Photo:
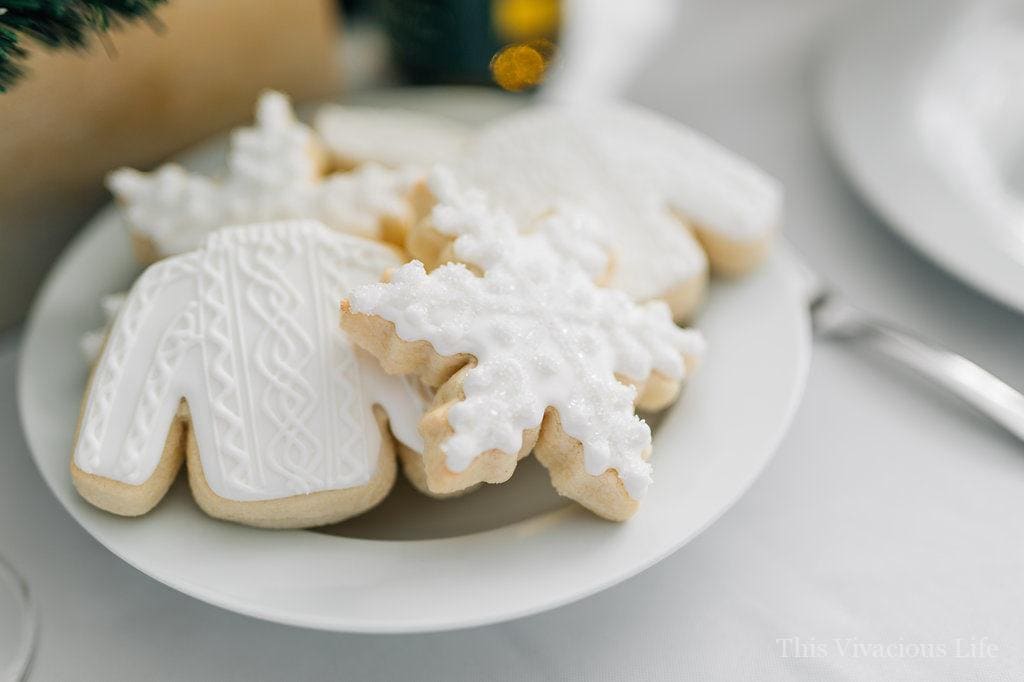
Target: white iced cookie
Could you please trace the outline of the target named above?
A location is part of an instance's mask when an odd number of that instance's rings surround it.
[[[456,167],[457,175],[487,189],[490,196],[522,226],[563,202],[585,207],[597,216],[593,240],[611,247],[615,267],[610,284],[641,301],[659,298],[668,302],[676,319],[685,319],[700,300],[708,269],[725,274],[742,273],[758,263],[780,221],[782,194],[779,184],[754,166],[679,123],[640,108],[621,104],[596,104],[585,108],[537,107],[498,120],[473,137]]]
[[[334,522],[369,509],[387,494],[395,477],[394,435],[401,447],[422,450],[417,424],[423,410],[422,399],[400,378],[385,375],[374,359],[354,348],[337,324],[337,301],[350,287],[374,281],[401,262],[388,246],[331,231],[312,220],[223,229],[210,235],[201,249],[154,264],[136,281],[114,322],[86,392],[71,465],[74,483],[86,501],[121,515],[142,515],[158,503],[186,460],[192,492],[199,505],[211,516],[264,527],[304,527]]]
[[[331,104],[320,107],[314,118],[314,128],[321,138],[335,165],[342,168],[351,168],[367,162],[377,162],[391,167],[414,166],[426,168],[437,162],[451,161],[459,154],[469,135],[467,127],[451,119],[400,109],[376,108]]]
[[[104,296],[101,300],[100,305],[103,317],[103,323],[101,327],[87,332],[80,338],[79,345],[82,356],[91,367],[98,359],[110,329],[118,313],[122,308],[127,296],[125,292],[121,292]]]
[[[459,243],[458,238],[465,235],[488,236],[496,244],[518,232],[539,234],[558,254],[582,268],[594,281],[603,282],[609,277],[612,265],[608,250],[592,240],[592,235],[602,230],[592,223],[598,219],[584,209],[571,207],[562,202],[521,230],[507,212],[495,210],[488,195],[459,181],[449,167],[438,165],[429,173],[427,185],[435,203],[427,215],[409,233],[406,245],[408,252],[430,270],[450,260],[461,260],[453,250]]]
[[[232,132],[226,176],[217,180],[193,173],[173,164],[166,164],[150,174],[123,168],[110,174],[107,184],[123,208],[123,213],[131,230],[138,258],[145,263],[197,248],[209,232],[227,225],[286,219],[316,219],[332,229],[374,239],[400,239],[415,219],[414,195],[422,174],[409,168],[390,169],[375,163],[362,164],[350,172],[325,175],[326,161],[322,145],[314,132],[296,119],[288,99],[279,92],[264,92],[257,105],[255,126]]]
[[[508,215],[475,203],[465,212],[458,201],[434,207],[465,226],[451,247],[455,260],[428,273],[417,260],[394,271],[387,282],[356,287],[342,304],[342,324],[354,342],[376,356],[388,373],[415,373],[428,385],[439,386],[431,407],[419,425],[424,441],[422,477],[431,493],[449,493],[482,482],[498,483],[509,479],[518,459],[532,450],[549,472],[557,490],[608,519],[623,520],[632,515],[651,481],[651,434],[647,424],[635,415],[634,405],[653,410],[662,408],[674,399],[688,371],[704,350],[701,334],[676,327],[664,302],[634,303],[624,292],[595,285],[585,269],[559,252],[541,231],[523,235],[511,228]]]

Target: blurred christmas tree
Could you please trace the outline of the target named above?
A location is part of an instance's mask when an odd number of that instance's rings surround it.
[[[4,92],[25,73],[24,62],[28,55],[26,39],[32,39],[50,48],[64,48],[83,49],[88,47],[91,37],[141,18],[152,19],[152,11],[166,0],[0,0],[0,92]]]

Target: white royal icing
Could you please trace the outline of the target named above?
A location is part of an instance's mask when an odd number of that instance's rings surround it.
[[[517,234],[509,216],[478,202],[482,195],[473,195],[474,200],[440,205],[437,210],[446,223],[477,226],[463,231],[454,244],[456,256],[484,270],[480,277],[460,263],[448,263],[428,274],[417,260],[393,272],[389,282],[359,286],[348,295],[353,312],[377,315],[394,323],[398,336],[407,341],[427,340],[442,356],[470,352],[478,361],[464,381],[465,399],[450,409],[448,419],[455,433],[441,445],[449,470],[464,471],[476,456],[492,448],[515,454],[521,448],[523,431],[539,426],[547,406],[557,407],[565,432],[583,444],[586,471],[594,476],[614,468],[632,497],[641,499],[651,479],[651,465],[644,459],[651,446],[650,429],[634,412],[635,389],[616,380],[616,374],[640,383],[654,370],[674,380],[685,377],[684,357],[701,355],[705,343],[699,332],[677,328],[665,303],[634,304],[624,292],[597,287],[585,271],[556,251],[543,233]]]
[[[706,255],[678,219],[680,215],[706,229],[740,240],[757,239],[769,234],[779,220],[783,195],[777,182],[747,162],[678,123],[639,108],[618,104],[602,104],[576,108],[537,107],[503,118],[482,130],[469,144],[457,167],[458,175],[486,188],[498,206],[510,212],[518,225],[525,225],[540,212],[545,212],[566,201],[588,208],[599,219],[591,222],[593,240],[612,246],[616,267],[611,284],[641,301],[660,296],[706,272]]]
[[[464,235],[489,235],[495,244],[519,231],[512,217],[506,212],[494,210],[487,195],[478,189],[464,187],[448,167],[438,166],[429,175],[428,182],[431,193],[437,202],[430,212],[429,221],[434,228],[445,234],[457,237]],[[528,231],[540,234],[559,255],[576,263],[594,280],[608,271],[609,261],[608,251],[589,237],[599,229],[591,223],[597,219],[585,210],[568,206],[561,202],[547,214],[535,220]],[[465,247],[465,242],[456,241],[456,247]]]
[[[88,364],[92,365],[99,357],[106,339],[118,312],[122,309],[127,296],[125,291],[104,296],[101,300],[100,305],[103,317],[103,323],[101,327],[87,332],[80,338],[79,344],[82,355]]]
[[[150,174],[123,168],[110,174],[107,184],[121,203],[130,227],[152,240],[162,256],[183,253],[198,247],[209,232],[226,225],[287,219],[316,219],[335,230],[372,238],[382,236],[381,220],[390,217],[407,223],[415,217],[408,197],[422,173],[408,168],[389,169],[379,164],[363,164],[352,171],[324,176],[318,152],[321,145],[313,131],[297,120],[285,95],[272,91],[264,93],[257,104],[256,126],[232,132],[226,178],[216,180],[189,172],[174,164],[166,164]]]
[[[332,104],[321,106],[314,118],[314,127],[331,154],[343,164],[355,165],[372,161],[395,167],[410,165],[426,168],[436,162],[452,160],[459,154],[469,135],[468,128],[450,119],[401,109],[354,107]]]
[[[394,436],[414,450],[423,450],[416,427],[423,410],[423,400],[405,381],[385,375],[373,358],[354,348],[337,324],[337,304],[350,287],[378,280],[384,271],[401,263],[388,247],[352,236],[335,233],[312,220],[223,229],[209,236],[201,250],[164,260],[146,270],[130,291],[96,366],[73,459],[83,471],[130,484],[141,484],[151,476],[160,459],[170,425],[182,398],[187,400],[205,476],[214,493],[232,500],[262,500],[366,484],[376,470],[381,437],[371,407],[379,403],[387,411]]]

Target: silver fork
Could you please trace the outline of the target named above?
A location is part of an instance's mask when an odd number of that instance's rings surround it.
[[[1024,442],[1024,395],[968,359],[906,330],[875,318],[845,301],[827,287],[817,275],[800,263],[805,272],[810,292],[809,303],[813,330],[819,338],[863,345],[910,368],[933,383],[947,390]]]

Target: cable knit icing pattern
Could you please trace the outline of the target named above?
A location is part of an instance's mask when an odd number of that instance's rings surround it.
[[[209,236],[201,250],[161,261],[147,269],[132,288],[114,322],[90,384],[73,461],[83,471],[136,486],[148,480],[159,463],[170,426],[182,399],[186,400],[205,476],[214,492],[227,499],[250,502],[366,484],[376,470],[381,437],[371,406],[379,403],[388,414],[395,437],[416,451],[423,449],[416,428],[424,402],[401,377],[388,377],[373,359],[354,348],[336,323],[336,300],[352,286],[378,280],[382,272],[400,262],[388,247],[356,237],[335,233],[312,221],[276,223],[220,230]]]
[[[519,234],[508,215],[490,208],[482,194],[441,194],[452,200],[435,207],[436,219],[448,226],[460,226],[454,249],[458,258],[483,270],[481,277],[460,263],[448,263],[428,274],[417,260],[394,271],[389,282],[356,287],[347,297],[352,312],[375,315],[394,323],[398,337],[407,341],[428,341],[440,355],[472,354],[477,362],[464,379],[465,399],[450,409],[448,419],[454,433],[441,447],[451,472],[464,471],[478,454],[495,448],[511,454],[521,449],[523,431],[540,425],[547,406],[557,408],[565,432],[583,444],[586,471],[593,476],[614,468],[633,499],[641,499],[651,479],[651,465],[645,460],[652,444],[649,426],[634,414],[635,389],[615,377],[642,384],[654,371],[676,381],[684,377],[687,358],[695,358],[703,352],[704,340],[698,332],[676,327],[664,302],[636,304],[624,292],[597,287],[583,268],[560,254],[542,232]]]
[[[597,104],[585,107],[535,107],[493,122],[472,139],[456,167],[458,176],[487,189],[496,205],[512,214],[517,225],[527,226],[539,215],[566,201],[588,207],[599,219],[587,223],[591,239],[611,247],[616,266],[610,285],[625,291],[637,300],[656,299],[707,271],[706,253],[680,220],[739,242],[766,238],[779,223],[783,196],[777,182],[749,163],[681,124],[637,107],[620,104]]]
[[[422,174],[407,168],[391,169],[369,162],[347,172],[323,176],[323,155],[319,140],[312,130],[297,120],[286,97],[278,92],[265,92],[258,101],[255,126],[232,132],[226,177],[216,180],[189,172],[174,164],[166,164],[150,174],[123,168],[110,174],[107,184],[122,205],[125,217],[132,228],[151,240],[163,257],[197,248],[208,233],[226,225],[287,219],[315,218],[335,230],[378,239],[382,232],[382,221],[389,218],[405,222],[413,220],[413,209],[407,197]]]

